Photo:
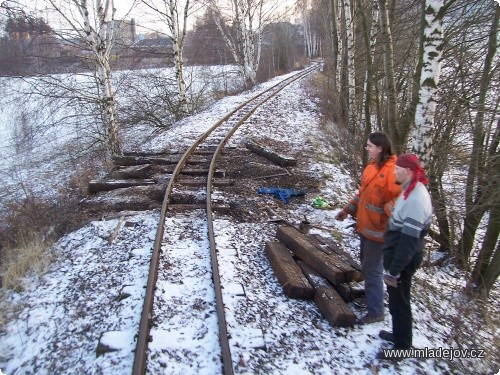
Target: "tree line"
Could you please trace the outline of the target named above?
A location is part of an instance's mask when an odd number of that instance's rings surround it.
[[[500,220],[499,157],[500,123],[498,114],[499,60],[497,55],[500,8],[497,2],[490,0],[406,0],[399,1],[378,0],[313,0],[303,8],[309,9],[305,18],[317,21],[311,32],[319,34],[322,52],[326,65],[329,117],[335,124],[335,137],[343,137],[343,144],[353,145],[348,154],[355,155],[371,131],[382,130],[389,134],[399,152],[415,152],[424,163],[430,178],[430,187],[436,219],[436,227],[431,234],[442,252],[455,259],[469,275],[469,286],[488,293],[500,274],[500,247],[499,240]],[[360,166],[361,155],[352,162]],[[328,19],[318,18],[318,14],[328,14]]]

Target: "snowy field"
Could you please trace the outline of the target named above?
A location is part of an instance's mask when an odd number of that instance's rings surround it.
[[[69,96],[74,88],[85,96],[93,82],[93,77],[80,75],[76,76],[58,75],[39,79],[0,77],[0,84],[3,90],[0,100],[0,177],[0,209],[6,201],[23,199],[31,194],[42,197],[51,198],[80,167],[88,148],[103,131],[94,124],[92,116],[92,108],[85,107],[85,113],[79,105],[69,108],[65,105],[71,100],[65,96],[65,90]],[[186,82],[192,82],[190,89],[193,94],[204,92],[207,105],[219,93],[224,91],[235,92],[243,84],[234,66],[221,66],[217,67],[189,67],[186,71]],[[153,90],[147,89],[150,84],[151,74],[164,80],[174,78],[174,69],[168,69],[162,72],[155,70],[117,72],[114,77],[118,107],[125,106],[135,99],[128,89],[134,87],[134,92],[153,95]],[[140,124],[122,135],[125,149],[134,148],[157,129]],[[40,81],[52,82],[55,86],[45,89],[40,88]],[[53,99],[57,95],[62,95],[62,98]],[[47,95],[42,98],[41,93]]]

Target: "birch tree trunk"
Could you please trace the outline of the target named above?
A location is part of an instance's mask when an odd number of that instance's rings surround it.
[[[374,74],[373,61],[375,54],[375,45],[377,36],[379,17],[378,6],[377,2],[372,2],[371,16],[371,20],[369,23],[362,2],[358,0],[358,10],[360,13],[363,21],[362,24],[364,29],[363,32],[366,51],[366,69],[364,81],[363,98],[361,114],[361,124],[364,124],[364,139],[367,139],[369,135],[372,131],[370,106],[372,98],[372,82]]]
[[[423,53],[422,68],[420,80],[419,100],[417,106],[415,116],[415,125],[413,129],[411,137],[412,145],[412,152],[418,155],[424,166],[428,166],[429,164],[432,147],[432,133],[436,108],[436,98],[439,80],[441,72],[441,60],[444,42],[443,31],[443,14],[444,0],[426,0],[424,9],[425,19],[423,31]]]
[[[379,5],[380,23],[380,37],[383,49],[384,67],[387,92],[387,128],[389,133],[396,148],[400,149],[405,141],[399,131],[397,124],[397,96],[396,83],[394,71],[394,51],[387,0],[378,0]]]
[[[114,20],[115,9],[113,0],[97,0],[97,14],[100,27],[96,37],[96,42],[90,44],[96,46],[95,53],[97,58],[99,75],[99,83],[102,88],[103,97],[102,104],[105,121],[107,125],[108,143],[113,156],[121,155],[121,149],[118,132],[117,114],[112,81],[112,75],[109,63],[112,48],[114,40]],[[89,25],[88,10],[83,14],[85,21],[84,25]],[[88,35],[91,29],[86,29]]]
[[[321,52],[322,34],[323,28],[318,29],[318,18],[317,14],[319,12],[314,8],[318,5],[315,1],[309,2],[309,0],[302,0],[298,2],[297,8],[301,15],[302,24],[304,32],[304,46],[305,56],[309,58],[314,58],[320,56]]]
[[[355,106],[355,98],[356,90],[354,60],[354,26],[352,16],[350,1],[348,0],[343,0],[343,12],[345,19],[346,41],[346,49],[347,53],[346,56],[347,60],[346,63],[348,87],[348,126],[352,134],[356,133],[357,117],[357,112]]]
[[[174,63],[175,63],[176,79],[179,91],[179,103],[182,116],[187,115],[189,111],[185,79],[184,80],[183,59],[183,50],[186,33],[186,27],[188,15],[189,4],[189,0],[186,1],[182,15],[182,21],[180,26],[179,21],[179,17],[177,5],[177,2],[170,0],[168,4],[168,9],[170,12],[169,23],[169,27],[173,41]]]
[[[306,57],[311,58],[312,56],[312,37],[311,26],[308,17],[308,11],[304,9],[302,16],[302,20],[304,31],[304,43],[305,53]]]
[[[339,65],[339,97],[341,121],[342,125],[350,132],[349,93],[349,89],[348,54],[347,28],[344,1],[346,0],[338,0],[337,5],[339,32],[340,41],[339,46],[339,54],[340,58]]]
[[[370,106],[369,102],[371,95],[371,77],[373,61],[373,55],[371,55],[371,39],[373,23],[371,26],[367,19],[364,5],[362,0],[357,0],[357,9],[360,15],[361,20],[362,34],[364,43],[366,60],[366,68],[364,77],[361,106],[360,115],[360,128],[363,128],[364,139],[367,139],[371,131]],[[366,165],[368,161],[368,155],[366,149],[363,149],[363,165]]]
[[[433,135],[436,131],[435,119],[436,107],[436,98],[441,69],[442,52],[444,43],[443,32],[443,19],[445,11],[455,0],[448,1],[446,5],[443,0],[433,1],[426,0],[423,5],[422,14],[422,34],[419,46],[420,56],[415,72],[415,80],[419,83],[414,85],[418,90],[410,106],[408,113],[413,113],[413,124],[411,138],[413,152],[418,155],[427,169],[429,177],[429,188],[433,201],[434,211],[439,229],[439,235],[436,239],[440,245],[440,251],[449,252],[451,248],[452,243],[446,200],[441,179],[444,173],[443,157],[435,154],[431,160],[431,153],[434,147],[434,143],[438,142],[444,151],[446,143],[446,135],[437,137]],[[410,116],[405,116],[401,124],[406,129],[408,121],[404,121]],[[452,134],[449,128],[446,134]]]
[[[109,62],[110,62],[111,50],[115,37],[114,33],[115,13],[114,0],[95,0],[95,9],[89,7],[87,0],[74,0],[67,2],[67,10],[60,5],[56,4],[54,0],[48,0],[53,9],[69,24],[71,29],[77,33],[91,52],[96,65],[96,78],[98,86],[97,93],[101,109],[101,115],[106,126],[106,132],[109,148],[112,155],[121,155],[121,149],[118,132],[117,112],[112,81],[112,73]],[[72,4],[76,8],[77,12],[80,16],[81,20],[70,19],[70,16],[75,13],[71,11]],[[89,16],[95,14],[94,20]]]
[[[262,32],[264,25],[263,1],[250,2],[243,0],[232,0],[231,14],[224,13],[215,0],[211,0],[210,6],[213,10],[216,24],[242,73],[248,86],[256,85],[257,72],[259,65],[261,52]],[[236,40],[232,37],[230,29],[228,25],[234,25],[236,29]]]
[[[337,93],[338,89],[339,76],[338,75],[339,69],[338,65],[339,57],[339,42],[338,38],[339,32],[338,33],[337,11],[337,7],[336,0],[329,0],[328,2],[330,21],[330,31],[332,43],[332,59],[333,81],[333,89],[334,93]]]
[[[176,118],[181,118],[187,115],[190,111],[184,72],[184,64],[183,51],[185,44],[188,18],[191,5],[190,0],[186,0],[182,4],[180,0],[163,0],[162,9],[157,5],[158,1],[144,0],[141,2],[151,9],[160,16],[167,26],[169,31],[169,36],[172,42],[173,55],[176,81],[178,89],[179,113],[175,114]]]
[[[338,40],[337,47],[338,45],[338,58],[339,56],[337,67],[337,81],[339,85],[340,91],[342,91],[344,85],[343,78],[345,75],[343,71],[343,67],[345,44],[345,32],[344,34],[345,26],[343,21],[342,12],[342,7],[340,3],[341,0],[334,0],[334,5],[336,9],[336,21]]]

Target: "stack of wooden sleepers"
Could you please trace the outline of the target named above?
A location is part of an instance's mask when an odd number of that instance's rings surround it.
[[[276,236],[278,241],[267,242],[265,248],[266,255],[285,293],[289,298],[304,299],[313,299],[323,316],[334,326],[346,327],[355,325],[356,316],[346,303],[364,295],[364,291],[357,283],[363,280],[360,265],[347,253],[339,248],[333,241],[318,235],[311,235],[304,233],[294,226],[283,225],[278,227]]]

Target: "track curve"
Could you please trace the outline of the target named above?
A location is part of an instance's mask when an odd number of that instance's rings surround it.
[[[282,81],[240,105],[221,119],[195,140],[182,156],[171,175],[169,183],[165,191],[153,252],[151,259],[143,308],[140,320],[132,374],[146,374],[148,362],[148,345],[151,340],[151,331],[156,286],[160,264],[160,257],[166,231],[166,217],[172,206],[172,193],[176,187],[182,184],[179,177],[183,171],[187,171],[190,159],[198,152],[213,150],[206,180],[206,218],[208,238],[210,250],[211,269],[215,292],[215,302],[219,329],[218,334],[220,342],[222,369],[223,373],[228,375],[234,373],[231,355],[231,351],[226,323],[219,268],[217,260],[217,251],[214,234],[212,197],[214,177],[216,173],[217,161],[225,145],[237,129],[261,106],[290,84],[304,77],[318,69],[319,65],[314,65]]]

